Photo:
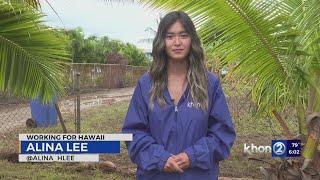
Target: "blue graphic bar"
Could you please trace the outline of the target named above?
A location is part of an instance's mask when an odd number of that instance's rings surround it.
[[[297,157],[301,156],[301,140],[272,140],[272,157],[278,157],[282,158],[289,157]]]
[[[120,153],[120,141],[21,141],[21,154],[93,154],[114,153]]]

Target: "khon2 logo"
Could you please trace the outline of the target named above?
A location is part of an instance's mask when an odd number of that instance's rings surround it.
[[[272,151],[275,155],[280,156],[285,154],[286,152],[286,145],[282,142],[275,142],[277,143],[273,144],[272,149]]]

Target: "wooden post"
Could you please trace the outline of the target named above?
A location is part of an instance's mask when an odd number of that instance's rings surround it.
[[[61,125],[63,130],[63,133],[67,133],[67,131],[63,118],[60,110],[58,104],[55,104],[55,108],[57,112],[59,119]]]

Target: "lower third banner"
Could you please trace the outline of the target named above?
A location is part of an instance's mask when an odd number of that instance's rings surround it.
[[[20,153],[23,154],[93,154],[114,153],[120,153],[120,141],[21,141]]]
[[[99,154],[19,154],[19,162],[99,162]]]

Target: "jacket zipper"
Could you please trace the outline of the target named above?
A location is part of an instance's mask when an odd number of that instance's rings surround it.
[[[175,129],[176,133],[175,137],[176,135],[176,142],[178,142],[178,138],[177,125],[177,121],[178,109],[178,105],[175,105],[175,127],[176,131]],[[175,149],[176,153],[178,153],[178,149],[177,145]]]

